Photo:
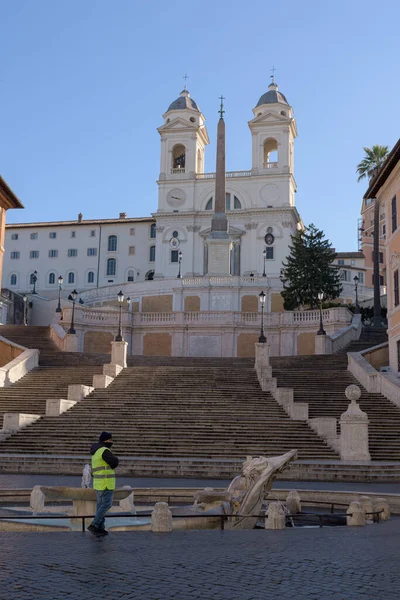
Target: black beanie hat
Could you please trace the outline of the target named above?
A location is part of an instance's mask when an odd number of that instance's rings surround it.
[[[103,442],[108,440],[111,439],[112,439],[112,434],[108,432],[104,431],[100,434],[99,438],[99,442]]]

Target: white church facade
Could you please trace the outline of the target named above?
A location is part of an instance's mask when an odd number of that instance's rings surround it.
[[[252,141],[251,170],[225,172],[225,149],[223,109],[218,127],[217,168],[215,173],[204,173],[205,154],[209,139],[204,116],[185,88],[169,107],[158,130],[161,140],[157,211],[147,218],[128,218],[124,212],[116,219],[86,220],[80,215],[76,221],[7,225],[3,286],[22,294],[28,294],[32,306],[31,323],[52,323],[59,292],[58,277],[62,275],[61,298],[65,325],[71,315],[69,295],[76,288],[83,305],[78,305],[75,315],[80,349],[103,351],[117,319],[116,296],[120,288],[131,303],[124,308],[123,321],[132,354],[146,354],[251,356],[260,331],[259,293],[266,293],[265,322],[273,354],[309,353],[319,315],[309,311],[307,319],[299,313],[283,313],[280,276],[282,263],[287,257],[290,237],[303,224],[295,206],[294,147],[297,131],[293,110],[274,81],[258,101],[249,124]],[[346,308],[323,312],[328,330],[332,332],[349,320]]]

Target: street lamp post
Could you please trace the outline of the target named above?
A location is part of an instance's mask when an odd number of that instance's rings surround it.
[[[122,290],[118,293],[117,297],[119,305],[119,318],[118,329],[118,333],[115,339],[115,341],[119,342],[123,341],[122,334],[122,306],[124,299],[124,295],[122,291]]]
[[[326,335],[326,333],[323,327],[322,308],[322,302],[324,297],[324,293],[323,292],[319,292],[318,294],[318,298],[320,305],[319,304],[320,316],[320,325],[317,335]]]
[[[355,302],[355,314],[359,314],[360,313],[360,309],[358,301],[358,289],[359,277],[356,275],[353,279],[355,286],[355,293],[356,297]]]
[[[63,281],[63,277],[60,275],[58,278],[58,305],[56,309],[57,314],[58,313],[62,312],[61,305],[61,292],[62,286],[61,288]]]
[[[178,260],[179,268],[177,278],[181,278],[181,265],[183,254],[180,250],[178,256]]]
[[[263,271],[262,276],[265,277],[266,277],[266,260],[267,252],[266,247],[263,251]]]
[[[259,343],[266,343],[266,338],[264,334],[264,308],[266,297],[265,293],[262,290],[259,295],[259,299],[261,307],[261,329],[259,339]]]
[[[78,294],[76,290],[72,290],[74,291],[69,295],[68,300],[72,301],[72,313],[70,329],[68,330],[68,334],[76,334],[76,331],[74,327],[74,317],[75,305]]]
[[[27,302],[28,298],[26,294],[23,295],[24,308],[23,321],[25,326],[29,325],[28,324],[27,319]]]
[[[36,295],[37,294],[36,289],[37,275],[37,271],[35,270],[32,275],[32,279],[33,285],[32,295]]]

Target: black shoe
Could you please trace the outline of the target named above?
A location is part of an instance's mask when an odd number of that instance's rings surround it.
[[[98,531],[98,535],[105,536],[109,534],[109,532],[105,529],[99,529]]]
[[[99,529],[92,524],[90,525],[89,525],[87,529],[95,536],[98,537],[102,535],[103,535]]]

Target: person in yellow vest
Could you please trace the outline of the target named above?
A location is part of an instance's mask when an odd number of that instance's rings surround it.
[[[87,529],[97,537],[107,535],[108,533],[105,528],[105,516],[107,512],[111,507],[113,503],[114,490],[116,486],[115,475],[115,470],[119,462],[118,457],[113,454],[110,450],[113,444],[112,434],[104,431],[99,435],[99,442],[91,446],[93,487],[96,493],[96,514],[94,519]]]

